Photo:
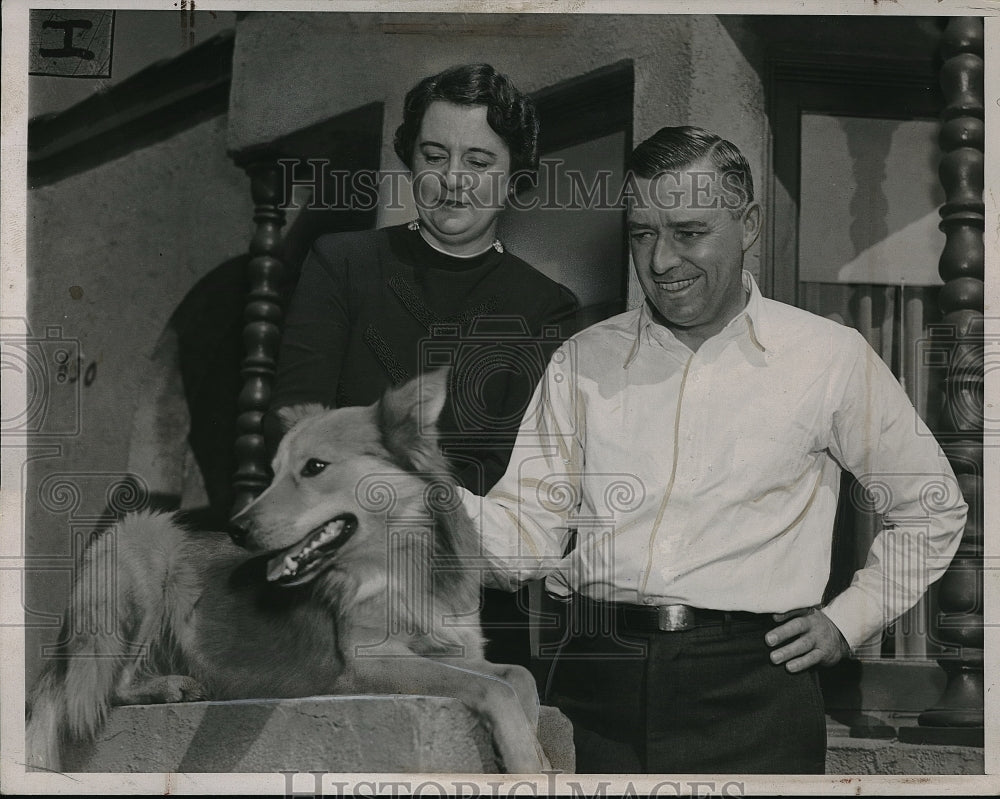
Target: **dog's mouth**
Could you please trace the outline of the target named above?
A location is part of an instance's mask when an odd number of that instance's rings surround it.
[[[267,562],[267,580],[282,586],[292,586],[307,582],[317,576],[323,566],[346,542],[357,528],[358,520],[353,514],[343,513],[315,528],[296,544],[273,555]]]

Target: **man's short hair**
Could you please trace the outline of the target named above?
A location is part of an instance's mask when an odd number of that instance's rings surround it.
[[[732,210],[737,213],[754,200],[753,176],[747,160],[736,145],[711,132],[690,125],[662,128],[635,148],[629,158],[628,169],[633,175],[646,179],[652,179],[663,173],[680,171],[700,161],[708,160],[723,177],[725,189],[739,196],[739,205],[734,203]]]

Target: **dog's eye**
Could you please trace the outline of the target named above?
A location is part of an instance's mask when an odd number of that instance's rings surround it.
[[[306,462],[301,471],[301,475],[305,477],[310,477],[315,476],[322,472],[327,467],[328,463],[315,458],[311,458]]]

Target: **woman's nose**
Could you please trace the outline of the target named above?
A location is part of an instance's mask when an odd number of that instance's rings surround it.
[[[460,164],[450,164],[445,175],[445,182],[449,191],[454,192],[471,189],[473,184],[473,175]]]

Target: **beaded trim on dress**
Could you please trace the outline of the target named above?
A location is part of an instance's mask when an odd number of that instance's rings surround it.
[[[503,245],[498,238],[494,240],[491,246],[496,252],[503,253],[504,249]],[[420,230],[420,222],[418,218],[409,222],[407,226],[409,230],[414,231]],[[463,256],[454,256],[458,258]]]

